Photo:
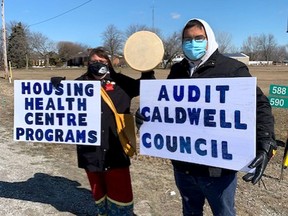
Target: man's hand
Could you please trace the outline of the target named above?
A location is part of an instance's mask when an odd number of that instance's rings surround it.
[[[251,184],[256,184],[261,178],[264,173],[264,171],[269,161],[269,159],[267,153],[263,150],[259,150],[256,155],[256,157],[248,167],[251,168],[251,169],[256,168],[254,173],[249,173],[244,176],[243,175],[243,180],[247,182],[251,181],[253,183]]]
[[[148,79],[155,79],[155,73],[152,69],[151,71],[143,72],[141,74],[140,80],[141,78],[141,80]]]
[[[61,82],[61,81],[66,79],[66,77],[51,77],[50,81],[55,88],[59,87],[59,86]]]
[[[145,118],[140,112],[140,109],[138,108],[135,114],[135,120],[137,129],[139,130],[143,123]]]
[[[269,161],[273,155],[273,150],[276,150],[277,148],[276,142],[272,139],[266,139],[268,140],[264,140],[258,145],[259,149],[256,154],[256,157],[248,167],[252,169],[255,168],[255,172],[253,173],[249,173],[245,175],[244,175],[242,179],[247,182],[251,181],[253,183],[251,184],[256,184],[261,178],[263,175]]]

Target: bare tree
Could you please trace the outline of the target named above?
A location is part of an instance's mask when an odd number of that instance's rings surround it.
[[[278,62],[282,62],[287,59],[288,53],[286,49],[286,46],[277,46],[271,57],[271,60]]]
[[[150,28],[145,25],[133,24],[132,24],[129,26],[128,27],[125,32],[125,38],[128,38],[133,34],[139,31],[147,30],[148,31],[149,29]]]
[[[244,52],[248,55],[249,55],[251,60],[256,60],[269,61],[273,60],[273,53],[277,52],[276,47],[277,49],[277,44],[273,35],[272,34],[264,35],[266,34],[262,34],[259,36],[254,36],[256,37],[249,36],[247,40],[243,42],[242,51]]]
[[[179,32],[175,32],[170,36],[163,40],[164,44],[164,51],[165,49],[164,55],[164,59],[167,60],[164,66],[164,68],[166,68],[168,64],[169,64],[175,55],[180,54],[182,53],[181,44],[181,33]]]
[[[275,52],[277,45],[277,44],[273,35],[271,34],[268,35],[262,34],[258,37],[258,47],[261,52],[264,59],[264,60],[268,61],[273,59],[270,58],[272,58],[273,52]]]
[[[154,33],[161,38],[162,38],[161,30],[157,28],[152,28],[145,25],[134,24],[130,24],[132,25],[128,26],[127,30],[125,32],[125,39],[127,39],[133,34],[139,31],[149,31]]]
[[[84,53],[88,50],[88,46],[83,44],[75,43],[67,41],[61,41],[57,43],[57,48],[59,57],[63,63],[64,62],[65,62],[72,58],[74,56],[80,53]]]
[[[235,49],[232,45],[232,35],[230,33],[224,32],[216,32],[215,34],[216,40],[218,44],[218,46],[219,52],[223,53],[227,53],[233,51],[231,50]]]
[[[39,32],[35,32],[37,33],[32,33],[31,32],[29,40],[31,42],[29,43],[32,50],[38,54],[45,58],[45,65],[47,68],[50,64],[49,63],[49,53],[51,53],[56,50],[56,47],[54,42],[50,40],[46,36]]]
[[[113,63],[113,59],[114,55],[120,53],[123,46],[123,33],[119,30],[112,24],[108,26],[107,27],[105,31],[104,31],[102,35],[104,47],[106,48],[111,56]]]
[[[243,52],[251,58],[249,59],[253,61],[260,60],[261,53],[260,53],[258,45],[258,41],[257,37],[254,37],[250,36],[243,42],[241,50]]]

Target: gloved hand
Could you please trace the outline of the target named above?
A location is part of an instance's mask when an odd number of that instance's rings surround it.
[[[140,79],[155,79],[154,73],[155,74],[153,70],[145,72],[140,73],[142,74],[141,75]]]
[[[273,154],[273,150],[276,150],[277,148],[276,142],[272,139],[268,139],[270,140],[264,140],[260,143],[259,148],[261,148],[257,151],[255,159],[252,162],[248,167],[252,169],[255,168],[255,172],[253,173],[249,173],[245,175],[244,175],[242,179],[247,182],[251,181],[254,185],[260,180],[263,175],[268,163],[271,158]]]
[[[139,130],[143,123],[145,118],[140,112],[140,108],[138,108],[135,114],[135,120],[137,129]]]
[[[66,79],[66,77],[51,77],[50,81],[55,88],[59,87],[59,86],[61,82],[61,81]]]

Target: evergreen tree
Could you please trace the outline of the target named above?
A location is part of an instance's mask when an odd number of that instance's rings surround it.
[[[21,68],[25,67],[26,63],[26,57],[28,49],[28,44],[26,35],[23,27],[20,21],[19,23],[12,27],[12,31],[9,37],[8,38],[8,46],[7,53],[8,61],[10,61],[13,68],[14,67]]]

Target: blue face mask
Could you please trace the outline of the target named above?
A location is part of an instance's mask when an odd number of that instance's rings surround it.
[[[187,57],[191,60],[197,60],[203,57],[206,53],[207,40],[186,40],[188,41],[183,41],[182,46],[183,51],[186,56]]]

